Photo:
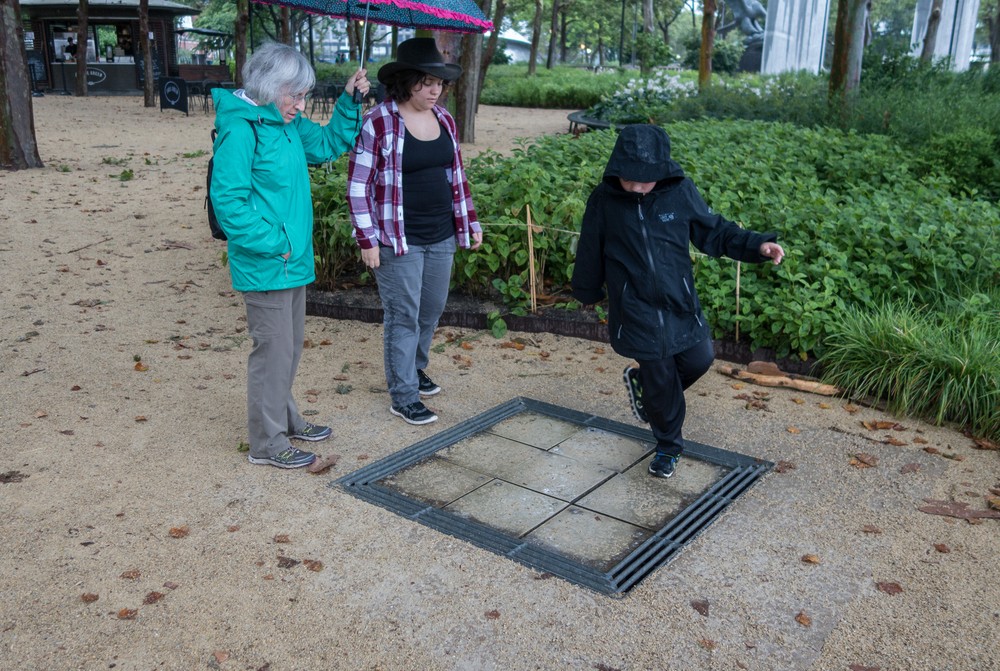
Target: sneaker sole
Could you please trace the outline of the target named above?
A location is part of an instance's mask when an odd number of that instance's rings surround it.
[[[405,415],[395,409],[394,407],[390,406],[390,413],[401,418],[408,423],[412,425],[425,425],[437,421],[438,417],[432,414],[431,417],[421,420],[414,420],[405,416]]]
[[[666,474],[661,471],[655,470],[651,466],[648,470],[649,474],[657,478],[666,479],[671,477],[676,473],[673,472]]]
[[[285,469],[292,469],[305,467],[310,465],[315,461],[315,457],[307,463],[297,464],[284,464],[274,461],[269,458],[256,458],[248,455],[248,459],[249,463],[257,465],[268,465]]]
[[[441,392],[442,388],[438,386],[430,390],[419,390],[419,396],[426,397],[433,396]]]
[[[293,439],[307,441],[312,442],[316,442],[324,440],[332,436],[332,431],[320,436],[292,435],[288,438]]]
[[[632,384],[629,378],[629,371],[634,369],[631,367],[627,367],[624,371],[622,377],[626,387],[631,409],[635,418],[641,422],[645,423],[649,423],[648,417],[642,416],[637,410],[637,406]]]

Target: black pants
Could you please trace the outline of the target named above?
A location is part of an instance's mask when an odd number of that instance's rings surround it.
[[[654,435],[657,440],[657,453],[672,456],[680,456],[683,450],[682,429],[686,414],[684,391],[708,371],[714,359],[714,348],[710,339],[706,339],[685,351],[664,359],[652,360],[637,360],[640,366],[639,377],[642,388],[642,401]]]

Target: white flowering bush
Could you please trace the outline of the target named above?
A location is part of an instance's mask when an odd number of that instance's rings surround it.
[[[647,79],[637,78],[630,79],[622,89],[602,98],[601,102],[587,110],[589,117],[617,124],[648,121],[650,109],[674,104],[681,99],[697,95],[697,87],[695,83],[682,80],[680,76],[666,69],[660,69]]]

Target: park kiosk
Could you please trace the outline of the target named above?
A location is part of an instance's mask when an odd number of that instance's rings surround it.
[[[88,0],[89,11],[86,43],[77,45],[75,58],[86,58],[88,93],[137,94],[142,92],[145,73],[142,55],[139,49],[139,0]],[[35,90],[74,91],[78,64],[66,50],[69,37],[76,38],[78,3],[71,0],[21,0],[27,57]],[[152,36],[153,70],[155,78],[178,74],[175,25],[179,17],[198,14],[198,10],[170,0],[149,0],[148,21]]]

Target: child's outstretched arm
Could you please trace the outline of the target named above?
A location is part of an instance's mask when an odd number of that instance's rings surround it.
[[[773,264],[776,265],[780,264],[784,255],[784,250],[780,245],[774,242],[765,242],[760,245],[759,250],[760,255],[772,259]]]

